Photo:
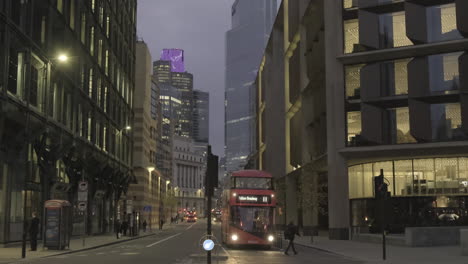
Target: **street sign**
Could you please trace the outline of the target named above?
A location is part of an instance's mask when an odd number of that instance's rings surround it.
[[[130,214],[132,212],[133,208],[133,201],[131,200],[127,200],[126,206],[126,210],[127,214]]]
[[[214,240],[208,239],[207,239],[203,242],[203,246],[204,250],[209,251],[210,251],[214,248],[215,244],[213,241]]]
[[[85,211],[87,207],[87,203],[85,202],[79,202],[78,205],[78,209],[81,211]]]
[[[78,186],[79,187],[79,191],[84,191],[82,192],[87,191],[88,191],[88,183],[85,181],[81,181]]]
[[[80,181],[78,185],[78,202],[87,202],[88,200],[88,183],[85,181]]]

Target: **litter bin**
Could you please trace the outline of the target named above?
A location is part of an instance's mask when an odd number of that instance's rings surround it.
[[[68,201],[64,200],[49,200],[44,203],[45,226],[44,246],[50,249],[56,249],[61,250],[67,247],[69,248],[70,237],[72,229],[71,227],[72,213],[72,209],[71,205]]]

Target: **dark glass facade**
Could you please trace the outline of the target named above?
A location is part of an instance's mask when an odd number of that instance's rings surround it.
[[[194,104],[193,113],[193,138],[195,142],[209,143],[209,93],[195,90],[193,92],[193,100]]]
[[[261,60],[264,49],[268,40],[277,11],[277,0],[261,0],[257,1],[239,0],[234,2],[232,9],[232,29],[227,32],[226,40],[227,44],[226,62],[225,105],[225,144],[226,166],[227,171],[231,172],[242,168],[247,164],[248,156],[252,153],[255,148],[255,120],[256,106],[255,87],[254,83]]]
[[[468,71],[464,49],[451,47],[453,43],[467,39],[466,26],[468,22],[461,10],[466,7],[463,1],[345,1],[343,13],[343,54],[354,53],[352,63],[344,62],[344,84],[347,137],[347,149],[365,149],[359,154],[347,156],[348,161],[349,197],[351,201],[352,226],[365,228],[370,225],[372,231],[376,231],[380,220],[376,212],[378,206],[373,199],[373,177],[383,169],[385,176],[390,183],[391,198],[388,205],[389,224],[392,232],[403,232],[405,226],[465,225],[468,221],[465,202],[467,196],[465,175],[467,152],[452,143],[464,145],[468,139],[468,108],[465,88]],[[443,214],[455,214],[457,220],[446,220]],[[369,51],[375,53],[377,57],[368,57]]]
[[[51,199],[64,199],[76,204],[77,183],[84,178],[90,185],[87,232],[93,234],[112,231],[113,223],[120,210],[119,198],[126,193],[129,183],[133,180],[131,151],[132,145],[131,131],[125,128],[132,125],[133,119],[132,101],[133,97],[136,32],[135,25],[136,1],[117,2],[98,0],[79,1],[75,0],[31,1],[3,0],[0,5],[0,39],[1,43],[0,58],[0,243],[21,240],[24,219],[29,220],[33,211],[42,213],[43,201]],[[75,210],[73,232],[81,232],[84,221],[83,213]],[[60,54],[68,56],[67,62],[59,59]]]

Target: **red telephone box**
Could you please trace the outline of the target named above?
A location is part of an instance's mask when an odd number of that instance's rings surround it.
[[[71,226],[72,208],[70,203],[65,200],[49,200],[44,203],[45,227],[44,246],[50,249],[64,249],[65,247],[69,247],[71,232],[72,231]]]

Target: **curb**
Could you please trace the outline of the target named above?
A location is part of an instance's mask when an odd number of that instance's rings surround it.
[[[81,249],[73,250],[72,250],[65,252],[54,254],[46,256],[38,257],[41,258],[46,258],[56,256],[65,255],[80,252],[95,249],[102,247],[118,244],[134,240],[152,236],[156,235],[158,233],[154,233],[152,234],[145,235],[143,236],[139,236],[123,240],[119,240],[115,241],[109,243],[101,244],[94,246]]]
[[[139,236],[123,240],[119,240],[103,244],[101,244],[85,248],[74,250],[70,250],[66,252],[64,252],[33,258],[17,259],[6,262],[4,262],[0,261],[0,263],[8,264],[9,263],[17,263],[21,262],[30,261],[34,259],[43,259],[56,256],[71,254],[85,251],[99,248],[107,246],[113,245],[130,241],[156,235],[158,233],[154,233],[152,234],[145,235],[143,236]]]
[[[363,259],[359,259],[354,257],[352,257],[339,253],[329,250],[318,247],[311,245],[300,243],[294,243],[297,245],[305,247],[310,248],[327,253],[331,254],[345,258],[349,259],[365,261]]]

